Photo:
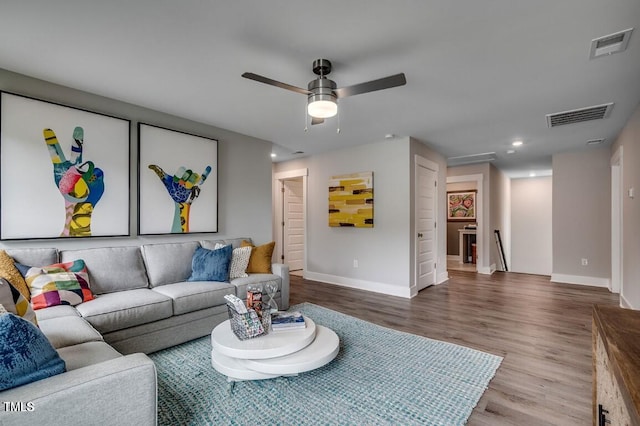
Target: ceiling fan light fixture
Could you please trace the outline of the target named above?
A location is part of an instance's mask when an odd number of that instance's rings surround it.
[[[312,117],[319,118],[328,118],[332,117],[336,115],[338,109],[336,99],[330,95],[311,95],[309,97],[307,109],[308,114]]]

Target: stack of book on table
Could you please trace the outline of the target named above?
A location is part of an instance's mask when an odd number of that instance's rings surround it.
[[[297,330],[304,329],[306,326],[305,321],[303,316],[300,312],[297,311],[293,312],[277,312],[273,314],[271,319],[272,331],[282,331]]]

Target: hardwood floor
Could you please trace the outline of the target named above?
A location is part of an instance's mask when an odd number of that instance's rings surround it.
[[[387,327],[465,346],[502,356],[504,360],[469,420],[468,425],[591,425],[592,371],[591,358],[591,317],[593,304],[618,305],[618,296],[603,288],[551,283],[548,276],[496,272],[491,276],[449,270],[450,280],[446,283],[424,289],[412,300],[306,280],[301,277],[291,276],[291,304],[310,302]]]

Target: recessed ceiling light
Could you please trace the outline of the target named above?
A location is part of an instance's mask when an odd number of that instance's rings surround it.
[[[395,138],[395,135],[391,133],[385,135],[385,139],[391,139]]]
[[[277,156],[275,153],[271,153],[270,155],[273,159],[274,158]]]
[[[529,175],[529,177],[536,177],[536,173],[534,172],[530,172]]]
[[[512,154],[516,152],[515,150],[511,149],[510,149],[505,152],[508,154]]]
[[[512,145],[516,147],[523,145],[523,141],[521,140],[517,140],[513,142]]]

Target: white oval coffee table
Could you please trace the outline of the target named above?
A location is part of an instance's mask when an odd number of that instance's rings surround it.
[[[242,341],[238,339],[232,331],[228,320],[217,326],[212,332],[212,366],[219,372],[227,376],[229,381],[252,380],[259,380],[273,378],[281,376],[292,376],[321,367],[334,359],[339,351],[339,339],[333,330],[316,324],[310,318],[304,317],[307,327],[301,330],[278,332],[271,332],[266,335]]]

